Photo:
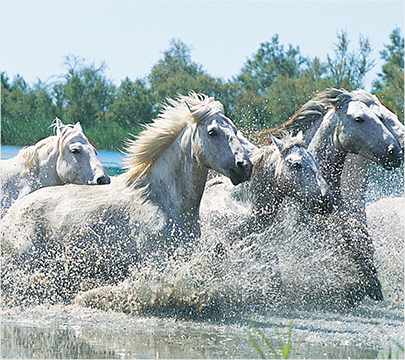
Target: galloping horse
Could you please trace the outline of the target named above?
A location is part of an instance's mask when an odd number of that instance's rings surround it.
[[[369,173],[372,163],[371,161],[355,154],[348,154],[344,167],[341,182],[341,194],[344,207],[350,209],[352,214],[357,217],[360,221],[364,222],[366,217],[365,210],[365,200],[368,183]],[[378,117],[384,125],[392,134],[396,138],[403,153],[404,153],[405,135],[405,126],[401,123],[396,115],[381,104],[377,97],[364,90],[355,90],[352,93],[356,99],[366,104]]]
[[[350,153],[362,156],[387,168],[398,167],[402,161],[403,153],[397,140],[382,122],[375,112],[363,102],[358,100],[358,94],[350,93],[342,89],[329,89],[320,93],[307,103],[288,121],[277,128],[264,131],[259,135],[264,143],[268,142],[265,137],[270,133],[277,135],[285,129],[295,133],[301,130],[304,132],[304,140],[309,144],[308,149],[313,155],[320,167],[320,172],[330,187],[334,196],[338,203],[338,209],[344,209],[340,184],[346,159]],[[349,215],[341,213],[336,220],[336,232],[342,238],[341,245],[344,252],[353,259],[355,266],[359,269],[358,280],[361,287],[353,288],[348,292],[355,302],[367,293],[373,299],[382,300],[381,286],[373,262],[374,249],[366,230],[361,228],[362,223],[357,223],[358,229],[352,236],[342,225]],[[314,232],[318,231],[314,226]],[[311,289],[310,284],[306,288]]]
[[[14,201],[42,187],[60,185],[68,183],[79,184],[108,184],[110,180],[97,157],[96,151],[86,138],[79,123],[73,126],[63,124],[57,117],[54,122],[56,130],[56,135],[44,139],[32,146],[23,149],[13,158],[1,161],[1,170],[0,174],[2,195],[1,204],[1,218]]]
[[[127,172],[119,176],[112,184],[101,187],[89,187],[74,185],[41,189],[19,200],[12,206],[2,222],[2,241],[3,253],[9,262],[27,265],[27,272],[43,271],[42,276],[53,278],[38,293],[55,290],[57,299],[68,299],[79,289],[97,286],[97,282],[114,283],[123,279],[128,273],[130,265],[142,264],[142,261],[153,261],[157,264],[172,254],[179,257],[188,252],[199,238],[200,232],[198,217],[199,207],[209,168],[230,178],[235,185],[249,179],[253,167],[243,144],[246,140],[237,130],[231,120],[224,116],[222,104],[211,97],[192,93],[188,96],[180,96],[175,100],[169,99],[162,112],[157,119],[143,130],[136,141],[130,141],[127,151]],[[11,287],[3,286],[4,291],[16,292]],[[48,268],[53,268],[58,276],[52,275]],[[83,286],[86,279],[91,283]],[[69,269],[66,274],[63,269]]]
[[[223,177],[217,177],[212,179],[207,183],[201,203],[200,212],[205,224],[208,220],[223,226],[226,221],[232,222],[229,226],[233,229],[236,223],[238,237],[249,235],[253,232],[259,232],[270,225],[280,205],[286,197],[296,202],[304,204],[310,211],[323,213],[332,211],[333,197],[325,181],[319,173],[319,167],[313,157],[306,149],[301,131],[296,137],[286,136],[281,140],[272,137],[274,144],[258,148],[250,154],[253,165],[253,170],[251,179],[237,186],[231,186],[229,180]]]
[[[301,130],[304,132],[304,140],[309,144],[308,149],[319,164],[321,173],[330,187],[335,198],[341,202],[340,183],[344,164],[348,154],[353,153],[375,162],[386,168],[399,167],[402,160],[403,153],[397,141],[392,134],[384,125],[373,110],[368,107],[364,102],[358,101],[355,95],[343,89],[326,89],[304,105],[290,120],[276,128],[265,130],[258,134],[264,144],[270,141],[265,139],[269,133],[276,135],[285,130],[289,130],[294,134]]]

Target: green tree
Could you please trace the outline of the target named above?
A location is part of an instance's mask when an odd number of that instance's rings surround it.
[[[255,91],[259,94],[263,94],[270,89],[277,77],[282,76],[288,78],[296,78],[299,74],[301,70],[301,66],[307,61],[299,54],[299,47],[295,48],[291,45],[289,45],[288,50],[284,50],[284,46],[279,44],[279,38],[277,34],[272,38],[271,42],[262,43],[260,48],[251,60],[248,60],[238,77],[238,81],[242,82],[244,86],[247,90]]]
[[[97,69],[94,64],[87,66],[84,65],[84,59],[72,55],[68,55],[65,62],[68,68],[68,72],[64,77],[64,83],[58,83],[53,86],[53,94],[59,117],[66,122],[71,123],[75,123],[79,121],[86,126],[92,126],[98,121],[102,121],[107,111],[115,96],[115,86],[105,78],[104,73],[106,67],[103,62]]]
[[[187,95],[190,91],[200,92],[210,96],[218,97],[223,90],[223,84],[220,79],[216,79],[210,76],[204,71],[200,65],[192,61],[191,56],[191,48],[179,40],[172,39],[170,43],[170,48],[164,52],[163,59],[159,60],[157,64],[152,69],[148,77],[151,90],[154,96],[155,104],[154,110],[156,116],[158,111],[160,110],[159,105],[164,102],[167,97],[174,98],[179,94]]]
[[[151,92],[146,86],[145,81],[141,80],[137,80],[133,82],[127,77],[119,86],[115,97],[112,103],[109,107],[109,110],[107,114],[107,121],[114,121],[124,128],[136,127],[140,124],[148,123],[152,120],[154,104]]]
[[[400,28],[395,28],[390,36],[391,44],[385,46],[386,49],[380,52],[381,58],[386,62],[382,67],[382,73],[378,74],[379,79],[373,82],[373,91],[384,105],[391,110],[396,113],[399,119],[404,123],[404,39],[400,34]]]
[[[55,116],[56,112],[52,102],[52,98],[49,93],[47,86],[40,81],[31,88],[21,76],[17,75],[11,84],[6,74],[2,71],[1,78],[1,111],[2,125],[1,138],[2,144],[19,145],[31,145],[39,140],[52,134],[52,130],[49,127]]]
[[[344,88],[349,91],[359,88],[363,88],[363,80],[366,75],[374,66],[374,60],[370,59],[372,49],[369,40],[360,36],[359,39],[359,47],[358,51],[349,52],[349,46],[350,42],[346,32],[344,31],[336,35],[338,39],[334,46],[335,57],[334,59],[327,55],[327,68],[329,72],[329,78],[331,81],[331,86],[338,88]]]
[[[309,60],[301,56],[298,47],[294,48],[291,44],[285,51],[284,45],[280,45],[278,35],[275,35],[270,42],[263,43],[257,53],[248,61],[235,81],[240,85],[235,98],[235,103],[233,112],[236,114],[237,123],[246,131],[249,129],[253,133],[266,127],[270,127],[280,122],[286,121],[289,116],[293,114],[296,108],[295,103],[299,103],[301,99],[297,82],[304,70],[308,68]]]

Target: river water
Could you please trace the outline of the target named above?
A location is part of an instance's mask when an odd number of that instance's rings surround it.
[[[216,312],[200,313],[186,309],[125,312],[110,310],[105,311],[78,305],[39,305],[28,307],[3,308],[1,312],[1,358],[75,358],[79,359],[92,358],[104,359],[155,358],[261,358],[248,338],[247,331],[251,332],[268,358],[275,358],[251,326],[251,319],[266,335],[276,348],[281,349],[274,327],[278,327],[282,338],[286,341],[289,320],[293,318],[291,358],[329,359],[352,358],[403,358],[404,354],[397,345],[404,345],[404,312],[403,301],[396,302],[388,299],[378,303],[366,297],[363,302],[355,307],[329,310],[321,308],[306,310],[290,307],[286,304],[251,308],[237,308]],[[372,183],[366,197],[368,205],[388,196],[404,196],[404,167],[392,172],[384,171],[376,167],[372,173]],[[121,166],[123,155],[116,152],[99,151],[99,158],[111,176],[122,172]],[[19,148],[3,146],[1,152],[2,159],[14,156]]]

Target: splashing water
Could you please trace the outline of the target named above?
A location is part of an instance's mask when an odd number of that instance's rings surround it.
[[[344,214],[335,213],[327,217],[301,215],[299,211],[280,211],[275,225],[262,233],[240,238],[232,230],[232,226],[242,219],[229,219],[229,223],[207,222],[203,239],[190,258],[161,259],[160,263],[145,262],[142,267],[134,268],[124,277],[118,270],[115,279],[75,278],[75,266],[79,268],[87,265],[70,256],[76,249],[67,245],[62,255],[53,263],[48,260],[43,268],[32,272],[22,268],[9,277],[3,267],[2,357],[67,357],[126,358],[137,357],[258,358],[246,334],[251,317],[271,340],[277,341],[272,331],[274,325],[287,330],[289,319],[294,318],[292,334],[292,358],[367,358],[386,357],[390,349],[397,350],[394,340],[403,342],[403,268],[398,270],[398,261],[392,247],[388,254],[379,242],[375,249],[374,258],[383,289],[384,301],[374,301],[368,295],[370,270],[367,258],[358,258],[361,253],[370,254],[365,225]],[[382,181],[395,184],[399,192],[394,195],[403,195],[403,167],[396,173],[380,173],[377,184],[371,185],[368,194],[370,204],[375,200]],[[89,247],[97,257],[97,263],[101,264],[110,256],[119,256],[119,248],[114,254]],[[403,257],[403,236],[396,252]],[[25,307],[8,307],[8,301]]]

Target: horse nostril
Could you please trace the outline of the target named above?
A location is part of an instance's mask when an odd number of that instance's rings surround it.
[[[97,183],[98,185],[109,184],[110,182],[110,181],[109,177],[108,177],[104,175],[98,178],[97,179]]]
[[[243,160],[241,161],[237,161],[236,165],[238,168],[240,170],[246,173],[248,177],[249,178],[251,174],[252,170],[252,165],[250,161]]]
[[[242,170],[245,170],[245,165],[242,161],[238,161],[237,163],[237,167]]]
[[[391,145],[388,148],[388,154],[390,158],[391,156],[391,158],[397,155],[398,154],[396,149],[395,146]]]

